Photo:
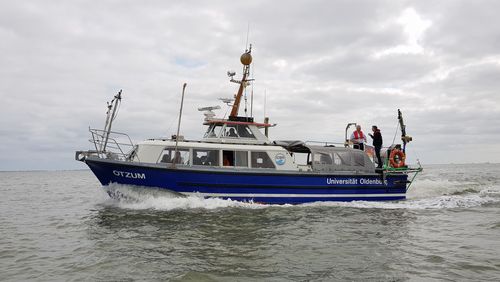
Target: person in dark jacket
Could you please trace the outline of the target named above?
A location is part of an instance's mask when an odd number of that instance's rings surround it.
[[[383,164],[380,154],[383,142],[381,133],[377,126],[373,125],[372,128],[373,134],[370,133],[369,135],[373,140],[373,145],[375,149],[376,156],[378,161],[378,165],[377,168],[382,168],[382,164]]]

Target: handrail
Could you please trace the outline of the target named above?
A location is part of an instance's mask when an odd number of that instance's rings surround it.
[[[319,141],[309,140],[304,142],[307,144],[307,143],[320,144],[324,144],[324,146],[337,145],[342,145],[343,147],[344,143],[337,142],[323,141]]]
[[[305,143],[322,144],[325,146],[334,145],[345,146],[346,144],[345,142],[337,142],[325,141],[307,140],[309,141],[305,141]],[[389,149],[392,145],[390,146],[382,146],[381,149]],[[351,147],[351,145],[354,145],[350,142],[346,145],[349,147]],[[364,143],[366,147],[367,146],[373,147],[373,146],[366,143]]]
[[[134,144],[133,143],[131,139],[128,134],[120,132],[112,131],[109,132],[116,135],[121,135],[127,137],[128,141],[129,139],[130,144]],[[105,131],[100,129],[97,129],[89,128],[89,131],[92,132],[92,131],[96,132],[100,132],[105,133]]]
[[[387,163],[384,163],[384,170],[388,172],[399,172],[412,173],[416,172],[418,173],[422,171],[423,170],[420,164],[418,168],[412,168],[408,167],[402,168],[394,168],[390,167]],[[311,140],[309,141],[305,141],[305,143],[321,144],[325,146],[334,145],[339,145],[343,146],[347,144],[345,143],[336,142],[324,141],[317,141]],[[380,148],[382,149],[386,149],[386,150],[392,147],[392,144],[391,146],[386,146]],[[373,146],[366,144],[364,152],[366,152],[366,147],[372,147],[373,149]],[[348,143],[346,146],[351,147],[352,144]],[[386,159],[385,162],[387,161]]]
[[[117,157],[126,160],[130,158],[132,153],[134,149],[134,145],[129,135],[121,132],[110,131],[106,131],[99,129],[88,128],[90,133],[91,133],[92,139],[89,139],[89,142],[93,143],[96,150],[97,155],[102,158],[115,158]],[[105,150],[101,150],[102,146],[106,141],[107,145]],[[132,148],[127,152],[123,151],[126,148]],[[116,140],[120,137],[126,141],[120,140]]]

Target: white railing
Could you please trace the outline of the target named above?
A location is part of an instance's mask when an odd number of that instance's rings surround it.
[[[341,147],[345,146],[345,143],[336,142],[324,141],[307,141],[304,143],[309,144],[316,144],[326,146],[332,146]]]
[[[105,158],[121,160],[131,160],[133,157],[134,147],[135,147],[131,139],[127,134],[119,132],[109,131],[109,136],[107,131],[96,129],[89,128],[89,132],[91,133],[92,139],[89,139],[89,142],[93,143],[95,148],[95,154],[102,158]]]

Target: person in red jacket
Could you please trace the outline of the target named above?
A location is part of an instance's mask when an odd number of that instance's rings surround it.
[[[357,124],[356,129],[351,135],[350,141],[352,141],[354,145],[353,147],[356,149],[359,149],[364,151],[364,143],[367,141],[366,138],[365,134],[361,131],[361,126]]]

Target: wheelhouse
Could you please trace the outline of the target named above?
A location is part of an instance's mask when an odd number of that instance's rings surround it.
[[[273,126],[273,125],[265,123],[259,123],[253,122],[253,119],[249,118],[239,118],[244,120],[210,120],[204,123],[208,128],[203,138],[203,141],[217,143],[229,143],[252,144],[264,144],[271,143],[268,138],[258,129]]]

